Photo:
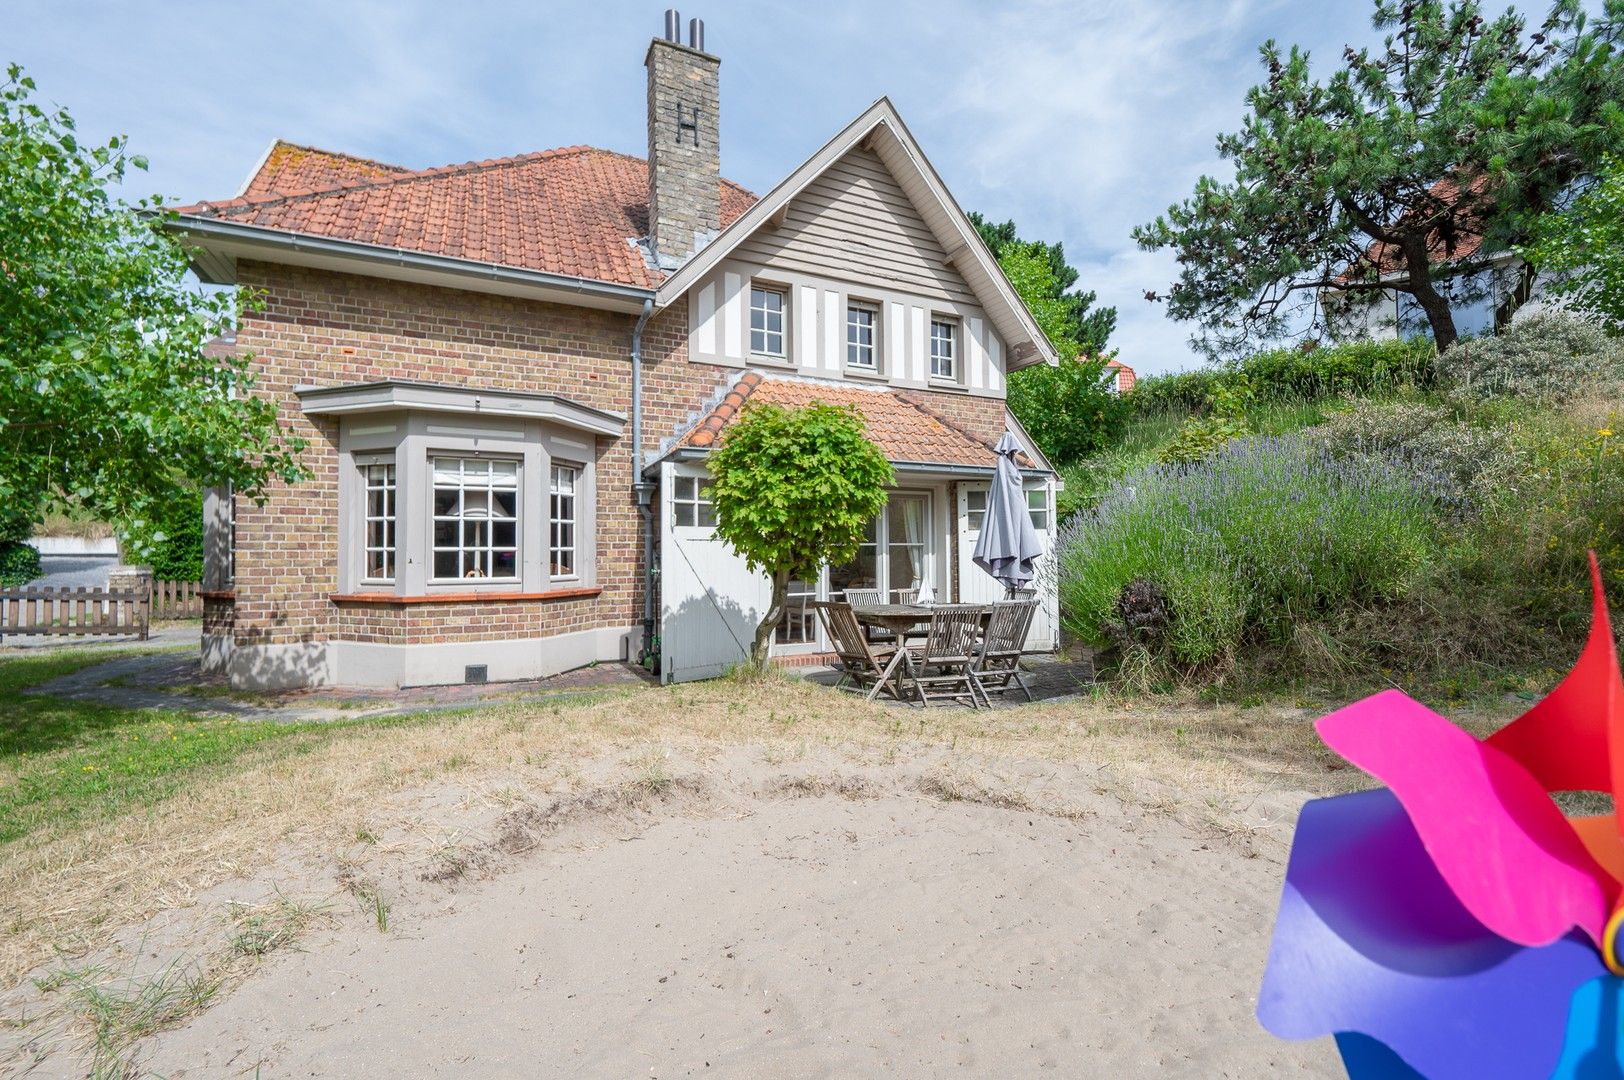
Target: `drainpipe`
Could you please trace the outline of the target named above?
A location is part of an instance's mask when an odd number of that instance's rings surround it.
[[[642,398],[641,386],[642,368],[642,333],[652,313],[653,299],[647,298],[644,303],[631,337],[632,387],[632,455],[633,463],[632,488],[637,504],[642,527],[644,574],[643,587],[643,630],[642,645],[637,657],[639,663],[646,662],[653,653],[654,627],[653,586],[654,524],[652,506],[655,485],[646,482],[643,474]]]

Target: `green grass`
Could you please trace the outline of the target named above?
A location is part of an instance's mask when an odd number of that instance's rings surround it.
[[[135,710],[94,703],[28,695],[26,689],[103,661],[128,657],[132,653],[89,649],[0,657],[0,846],[45,830],[87,826],[156,804],[202,777],[216,775],[252,754],[301,752],[359,726],[405,722],[404,718],[315,723],[277,723],[204,716],[176,710]]]

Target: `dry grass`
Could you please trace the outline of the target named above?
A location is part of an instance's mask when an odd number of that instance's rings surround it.
[[[883,764],[907,758],[923,747],[976,757],[1090,762],[1104,789],[1139,801],[1191,804],[1221,829],[1227,813],[1269,791],[1327,793],[1360,787],[1364,779],[1321,746],[1310,727],[1317,710],[1271,707],[1247,709],[1172,701],[1150,704],[1102,695],[989,713],[955,709],[923,711],[890,709],[785,676],[756,683],[717,682],[560,701],[499,706],[387,726],[339,729],[291,754],[252,750],[227,772],[200,779],[146,810],[87,827],[46,828],[0,849],[0,894],[8,898],[8,918],[0,945],[0,985],[11,986],[56,954],[80,955],[109,943],[115,932],[165,909],[187,905],[204,890],[267,865],[281,846],[328,854],[378,834],[377,809],[398,793],[455,782],[507,795],[557,785],[581,762],[615,756],[627,773],[618,797],[631,804],[683,794],[666,763],[672,751],[699,758],[728,746],[756,744],[777,760],[792,760],[819,746]],[[388,927],[388,901],[371,882],[359,881],[350,890],[382,931]],[[525,805],[509,811],[529,835],[547,829],[548,808]],[[936,796],[983,797],[952,777],[937,777]],[[443,865],[454,874],[459,854],[449,850]]]

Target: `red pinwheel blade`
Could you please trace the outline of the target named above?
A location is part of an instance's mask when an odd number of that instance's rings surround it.
[[[1593,613],[1589,638],[1574,667],[1552,692],[1512,723],[1485,740],[1523,765],[1548,791],[1591,790],[1615,794],[1615,818],[1624,834],[1624,802],[1618,801],[1613,777],[1624,782],[1624,690],[1598,562],[1592,551],[1590,558],[1593,592]]]

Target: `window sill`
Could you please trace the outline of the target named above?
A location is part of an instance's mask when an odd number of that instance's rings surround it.
[[[887,383],[891,382],[889,376],[875,369],[848,366],[842,370],[844,374],[848,378]]]
[[[932,377],[928,384],[929,389],[949,392],[968,393],[969,388],[962,383],[955,379]]]
[[[581,587],[553,589],[539,592],[483,591],[473,592],[449,592],[420,595],[399,595],[392,593],[336,593],[328,595],[331,602],[338,603],[379,604],[398,606],[456,603],[499,603],[517,601],[548,601],[597,597],[602,591],[599,587]]]
[[[220,601],[234,601],[235,597],[234,589],[228,589],[219,590],[204,590],[200,591],[199,595],[202,599]]]

